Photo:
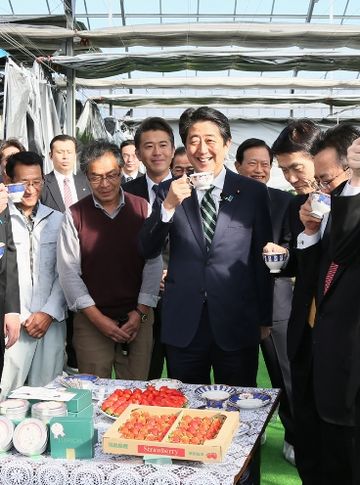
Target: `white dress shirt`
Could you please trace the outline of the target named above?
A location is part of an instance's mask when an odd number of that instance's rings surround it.
[[[68,174],[70,175],[64,175],[54,169],[54,172],[56,180],[58,184],[63,201],[65,200],[64,193],[64,180],[66,177],[69,181],[69,186],[71,191],[72,203],[73,204],[77,202],[78,200],[73,174],[73,173]]]

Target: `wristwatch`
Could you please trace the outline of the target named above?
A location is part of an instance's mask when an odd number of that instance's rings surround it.
[[[143,323],[147,321],[148,317],[148,315],[147,314],[142,312],[139,308],[135,308],[135,311],[139,314],[141,321],[141,323]]]

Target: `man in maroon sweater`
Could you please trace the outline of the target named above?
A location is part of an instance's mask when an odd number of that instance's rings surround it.
[[[127,379],[147,379],[152,347],[152,330],[153,316],[151,308],[157,304],[162,265],[160,257],[145,261],[137,250],[138,234],[151,209],[145,199],[123,192],[120,186],[121,156],[119,147],[106,141],[99,140],[86,146],[81,154],[80,165],[88,179],[92,194],[75,204],[66,212],[58,246],[58,268],[60,280],[69,308],[77,313],[74,319],[74,343],[80,372],[92,373],[102,377],[110,377],[113,367],[118,378]]]

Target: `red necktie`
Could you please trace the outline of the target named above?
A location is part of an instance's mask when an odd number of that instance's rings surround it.
[[[72,204],[73,204],[69,178],[65,177],[64,180],[64,204],[67,210]]]
[[[324,289],[324,295],[326,294],[332,282],[339,265],[332,261],[329,267],[325,278]]]

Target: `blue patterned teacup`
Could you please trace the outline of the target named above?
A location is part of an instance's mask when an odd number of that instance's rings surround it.
[[[22,199],[25,191],[25,187],[23,183],[11,183],[13,184],[8,184],[7,187],[10,200],[11,199],[13,203],[17,203],[21,202]]]
[[[329,194],[318,192],[314,192],[310,195],[311,209],[312,207],[311,215],[319,219],[323,218],[325,214],[329,213],[331,209],[331,198]]]
[[[2,258],[5,252],[5,243],[1,242],[0,243],[0,259]]]
[[[286,259],[286,252],[282,253],[263,253],[263,258],[265,263],[268,267],[270,269],[270,273],[279,273]]]

